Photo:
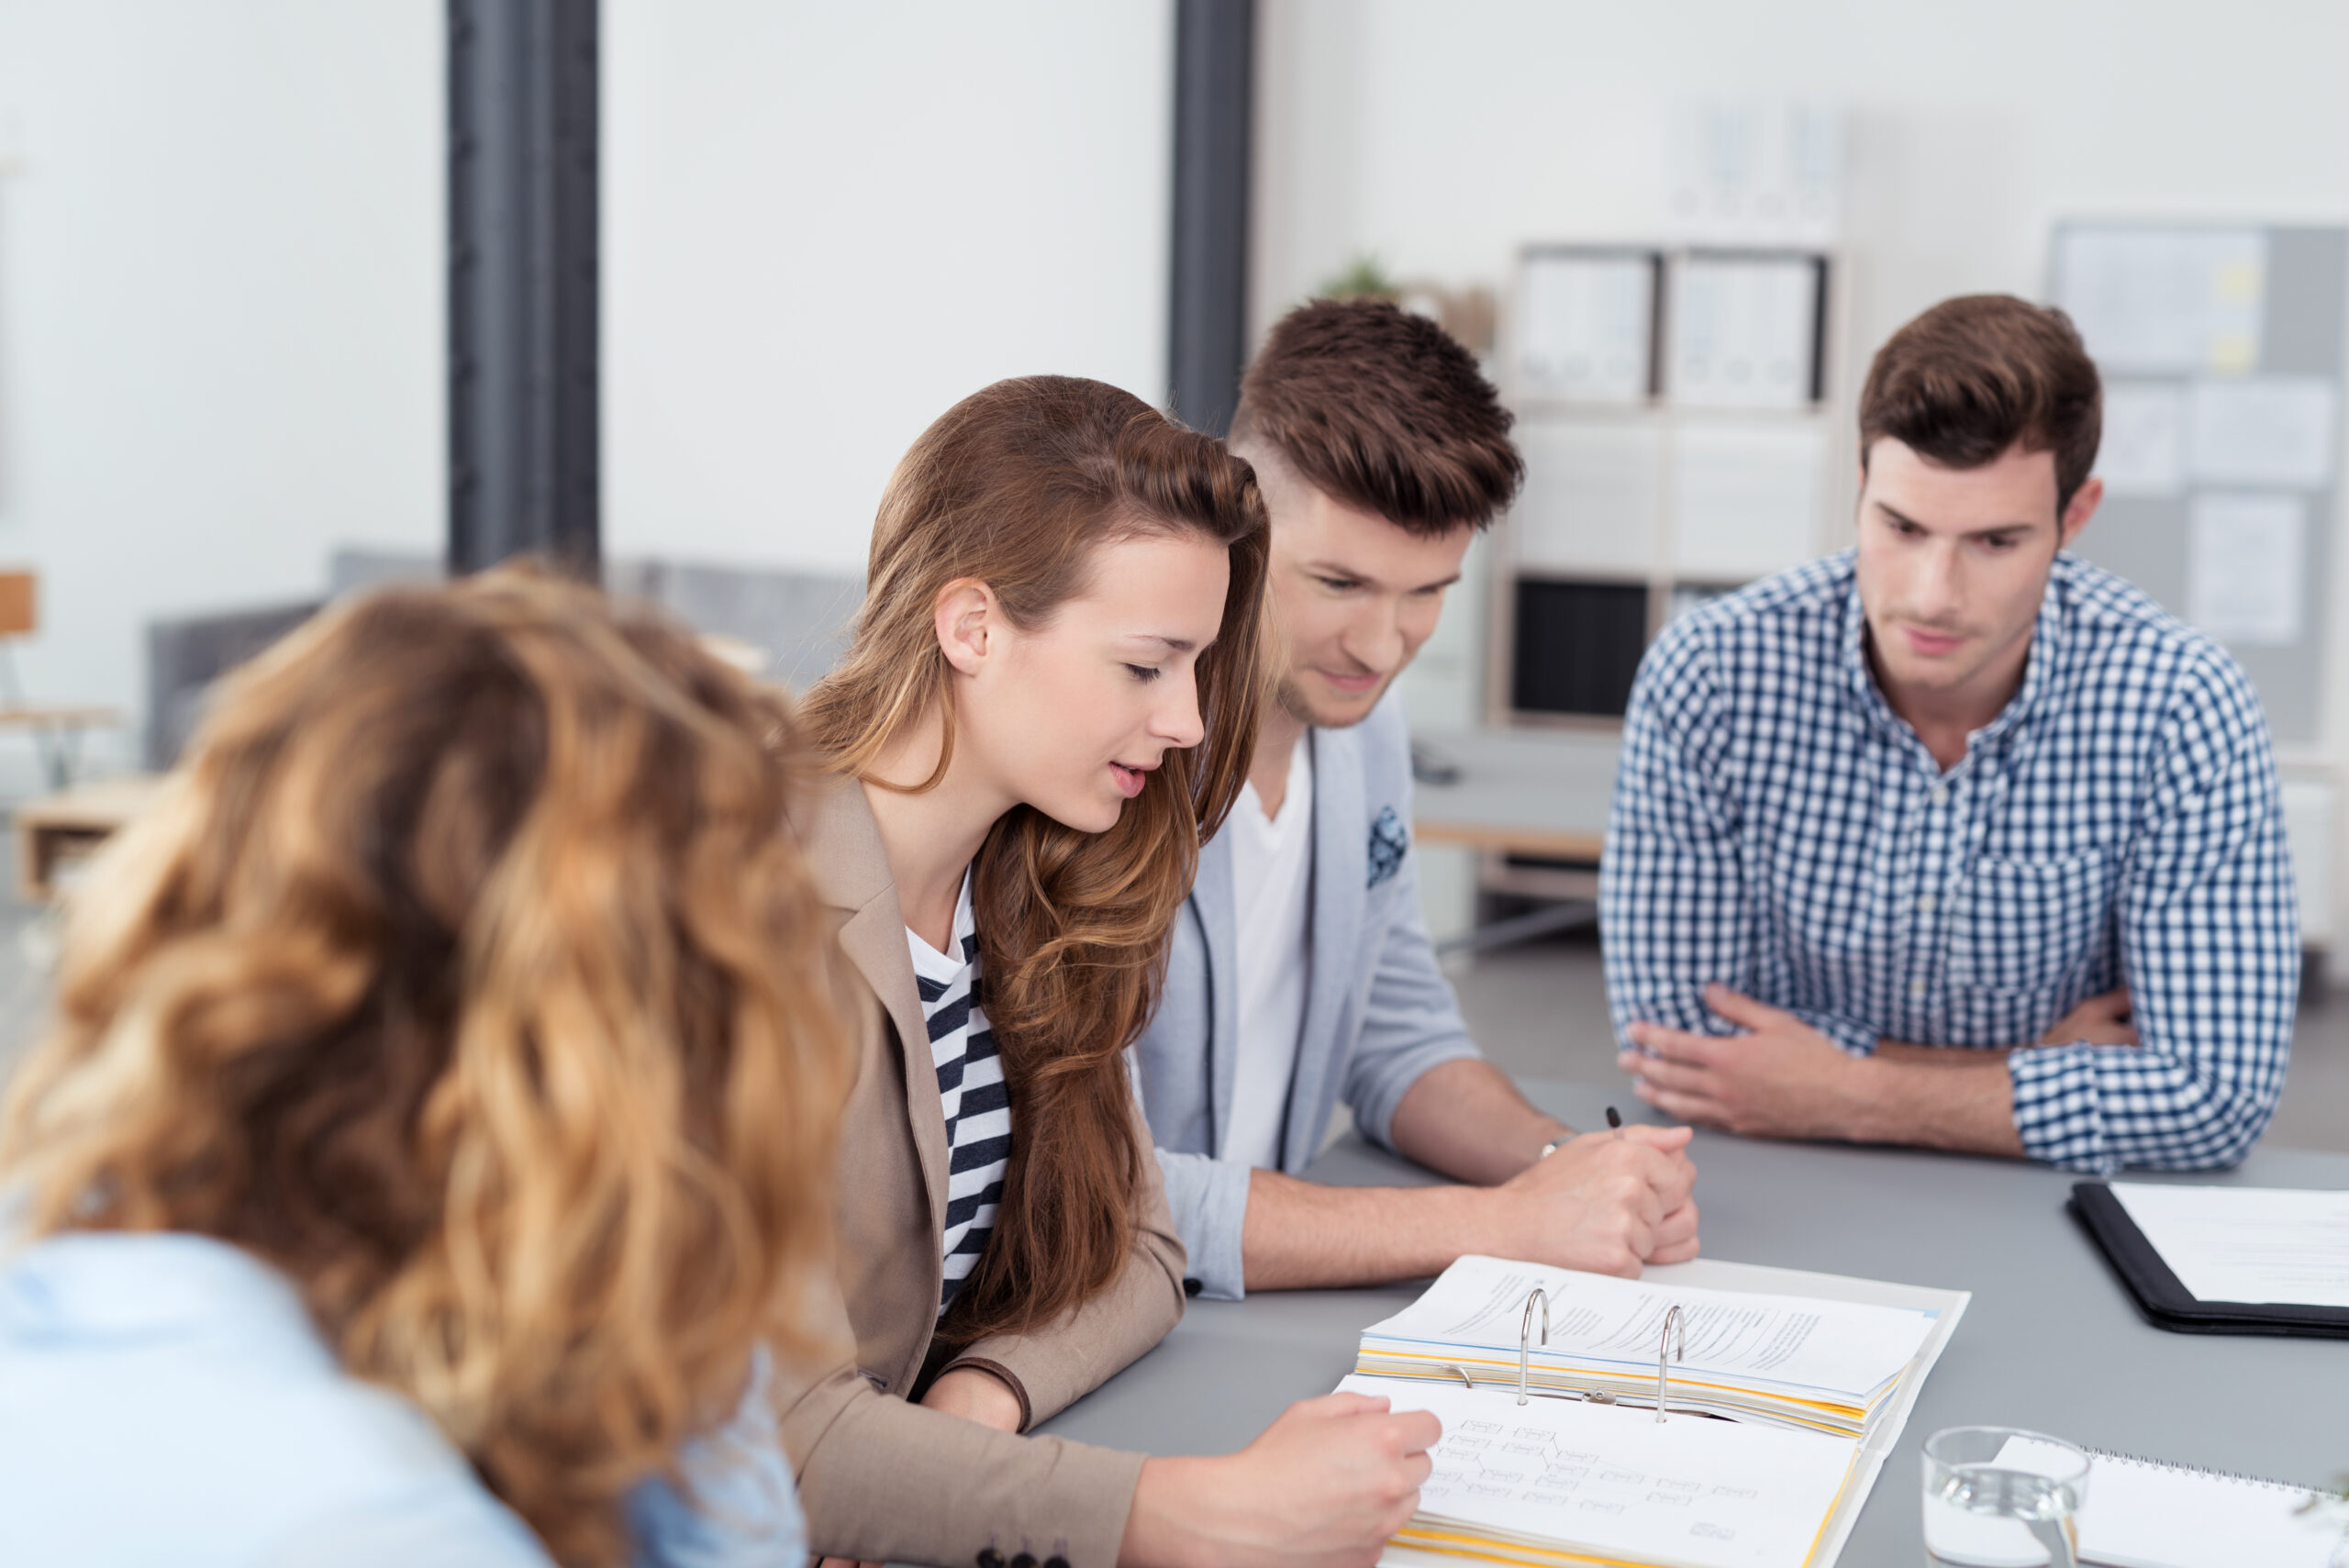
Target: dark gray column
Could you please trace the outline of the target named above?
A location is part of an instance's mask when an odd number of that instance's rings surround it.
[[[1176,10],[1176,73],[1169,357],[1170,406],[1186,424],[1220,436],[1228,432],[1245,359],[1254,0],[1178,0]]]
[[[598,0],[448,0],[450,565],[454,573],[478,570],[519,553],[534,553],[590,579],[598,572],[600,496],[598,348]]]

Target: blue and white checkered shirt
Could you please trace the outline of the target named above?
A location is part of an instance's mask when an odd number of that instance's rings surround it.
[[[2059,1044],[2010,1054],[2015,1123],[2031,1157],[2076,1170],[2218,1167],[2241,1162],[2273,1114],[2285,1076],[2300,963],[2296,907],[2269,732],[2250,683],[2226,652],[2116,576],[2059,554],[2044,594],[2021,688],[1946,774],[1879,693],[1865,654],[1851,550],[1773,577],[1687,614],[1668,627],[1644,657],[1630,706],[1600,881],[1603,946],[1615,1029],[1643,1019],[1695,1032],[1733,1032],[1701,1005],[1701,985],[1718,981],[1798,1016],[1851,1051],[1868,1052],[1883,1039],[1977,1049],[2032,1042],[2083,998],[2127,984],[2141,1047]]]

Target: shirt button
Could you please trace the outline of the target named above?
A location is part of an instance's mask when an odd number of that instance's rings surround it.
[[[1929,799],[1933,806],[1940,806],[1945,804],[1948,798],[1949,792],[1946,784],[1935,784],[1929,788]]]
[[[975,1559],[976,1568],[1005,1568],[1005,1557],[996,1548],[990,1546],[978,1552]]]
[[[1037,1559],[1030,1552],[1022,1551],[1014,1555],[1010,1560],[1010,1568],[1037,1568]]]
[[[1921,997],[1925,995],[1928,988],[1926,983],[1920,979],[1910,982],[1909,988],[1909,994],[1913,997]]]
[[[1064,1557],[1056,1554],[1046,1558],[1042,1568],[1072,1568]]]

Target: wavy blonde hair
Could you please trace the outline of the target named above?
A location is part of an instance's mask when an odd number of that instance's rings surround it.
[[[871,546],[866,595],[846,655],[805,700],[808,734],[834,771],[862,777],[907,728],[938,713],[944,728],[941,759],[924,791],[943,780],[955,741],[953,695],[933,616],[940,593],[961,577],[986,582],[1015,625],[1036,628],[1090,586],[1097,550],[1131,537],[1199,538],[1227,551],[1230,574],[1218,636],[1196,663],[1203,740],[1196,749],[1171,751],[1108,832],[1082,833],[1022,804],[996,822],[974,862],[974,902],[987,1017],[1002,1059],[1015,1127],[1003,1195],[984,1253],[938,1331],[946,1343],[963,1343],[1052,1320],[1109,1286],[1130,1255],[1145,1144],[1137,1139],[1124,1055],[1156,1007],[1176,917],[1191,886],[1201,843],[1219,828],[1244,784],[1258,722],[1269,528],[1252,468],[1213,437],[1186,429],[1120,389],[1078,377],[1034,376],[1000,382],[967,397],[930,425],[900,462],[883,495]]]
[[[508,571],[443,590],[385,591],[326,612],[232,679],[159,806],[118,840],[72,909],[54,1033],[23,1070],[0,1124],[0,1171],[28,1195],[33,1231],[183,1229],[240,1244],[290,1275],[346,1368],[415,1399],[563,1562],[604,1565],[626,1557],[621,1495],[733,1409],[758,1342],[802,1351],[796,1284],[827,1267],[834,1128],[852,1067],[828,917],[786,833],[794,730],[782,705],[662,623],[617,613],[590,590]]]

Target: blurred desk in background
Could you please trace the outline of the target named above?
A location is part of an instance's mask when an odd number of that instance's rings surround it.
[[[93,854],[105,840],[144,811],[161,793],[161,775],[139,774],[93,783],[17,806],[13,815],[17,836],[19,894],[27,903],[40,904],[54,900],[74,867]]]
[[[1477,852],[1476,887],[1480,893],[1551,902],[1553,909],[1498,922],[1443,943],[1445,949],[1505,945],[1579,922],[1597,895],[1598,872],[1620,746],[1617,733],[1520,729],[1415,731],[1415,841],[1422,847],[1462,847]]]

